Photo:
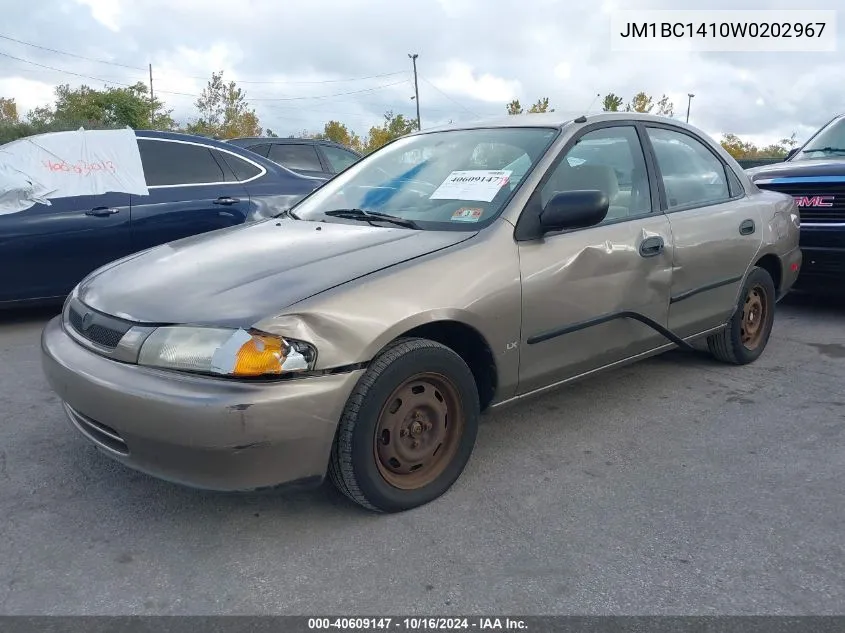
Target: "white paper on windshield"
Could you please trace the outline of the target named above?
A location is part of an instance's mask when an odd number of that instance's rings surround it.
[[[41,134],[17,140],[0,147],[0,214],[20,212],[38,203],[49,203],[49,199],[88,195],[98,195],[110,192],[149,195],[135,132],[127,128],[119,130],[83,130]]]
[[[502,187],[508,184],[512,170],[466,170],[464,171],[453,171],[430,197],[430,199],[465,200],[491,202]]]

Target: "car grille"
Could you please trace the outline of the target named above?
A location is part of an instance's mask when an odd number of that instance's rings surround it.
[[[76,333],[92,343],[113,350],[133,324],[129,322],[94,311],[88,308],[78,299],[72,299],[67,309],[67,321]]]
[[[758,184],[758,188],[784,193],[794,197],[799,208],[801,223],[830,224],[836,224],[845,222],[845,183],[821,183],[768,183]]]

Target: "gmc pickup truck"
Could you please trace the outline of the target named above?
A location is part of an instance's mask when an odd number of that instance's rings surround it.
[[[845,295],[845,114],[840,114],[823,126],[801,147],[791,150],[784,162],[752,168],[745,171],[759,188],[786,193],[793,196],[799,209],[801,226],[800,244],[803,254],[803,266],[793,289],[815,294]]]

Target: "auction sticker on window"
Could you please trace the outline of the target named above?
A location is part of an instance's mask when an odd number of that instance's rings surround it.
[[[465,171],[453,171],[430,197],[430,199],[465,200],[491,202],[502,187],[508,184],[512,170],[467,170]]]
[[[479,208],[468,208],[464,207],[455,211],[451,217],[451,221],[475,222],[479,221],[483,213],[483,209]]]

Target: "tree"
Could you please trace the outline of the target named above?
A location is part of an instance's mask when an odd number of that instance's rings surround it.
[[[626,108],[626,111],[632,111],[642,113],[650,113],[654,106],[652,97],[641,91],[635,95]]]
[[[402,114],[395,114],[391,111],[384,113],[384,123],[380,126],[374,126],[370,129],[367,140],[363,147],[363,153],[368,154],[385,145],[395,139],[405,135],[417,129],[416,120],[408,119]]]
[[[244,91],[233,81],[226,83],[223,79],[223,70],[218,73],[212,73],[212,77],[195,103],[200,115],[198,119],[185,128],[190,133],[220,138],[230,138],[242,136],[260,136],[262,131],[255,111],[247,105]]]
[[[720,142],[724,149],[736,159],[745,158],[751,158],[757,155],[758,150],[752,143],[744,141],[739,137],[732,133],[724,133]]]
[[[613,112],[617,112],[624,102],[622,98],[614,93],[610,93],[604,96],[602,109],[606,112],[610,111]]]
[[[673,110],[673,103],[669,100],[668,96],[664,94],[658,102],[657,105],[657,110],[656,114],[669,117],[673,117],[674,113]]]
[[[149,100],[147,87],[143,82],[127,87],[105,87],[101,90],[85,85],[72,89],[66,83],[55,88],[55,100],[53,104],[37,107],[30,111],[23,121],[18,114],[14,99],[3,99],[0,108],[0,143],[36,134],[77,129],[81,127],[88,129],[111,129],[129,126],[134,129],[149,129],[170,130],[176,126],[171,114],[158,99]]]
[[[527,113],[537,113],[554,112],[554,109],[549,109],[549,100],[548,96],[543,98],[539,99],[528,109]],[[515,115],[522,114],[525,112],[522,107],[520,102],[517,98],[506,105],[508,115]]]
[[[325,124],[323,132],[317,136],[320,138],[325,139],[353,149],[361,152],[364,148],[364,144],[358,135],[348,129],[346,125],[335,120],[331,120]]]
[[[35,127],[72,129],[80,126],[92,128],[113,128],[129,126],[134,129],[155,129],[168,130],[176,126],[171,115],[172,110],[165,110],[162,102],[157,99],[151,101],[148,96],[148,88],[144,83],[139,82],[132,86],[126,87],[107,87],[100,91],[85,85],[73,89],[67,84],[57,86],[55,90],[56,100],[52,107],[44,106],[36,108],[29,113],[28,119]]]
[[[554,112],[554,109],[549,109],[549,97],[545,97],[540,99],[532,105],[528,112],[531,113],[539,113]]]
[[[8,98],[0,97],[0,124],[9,125],[19,123],[19,119],[16,102],[14,98]]]

